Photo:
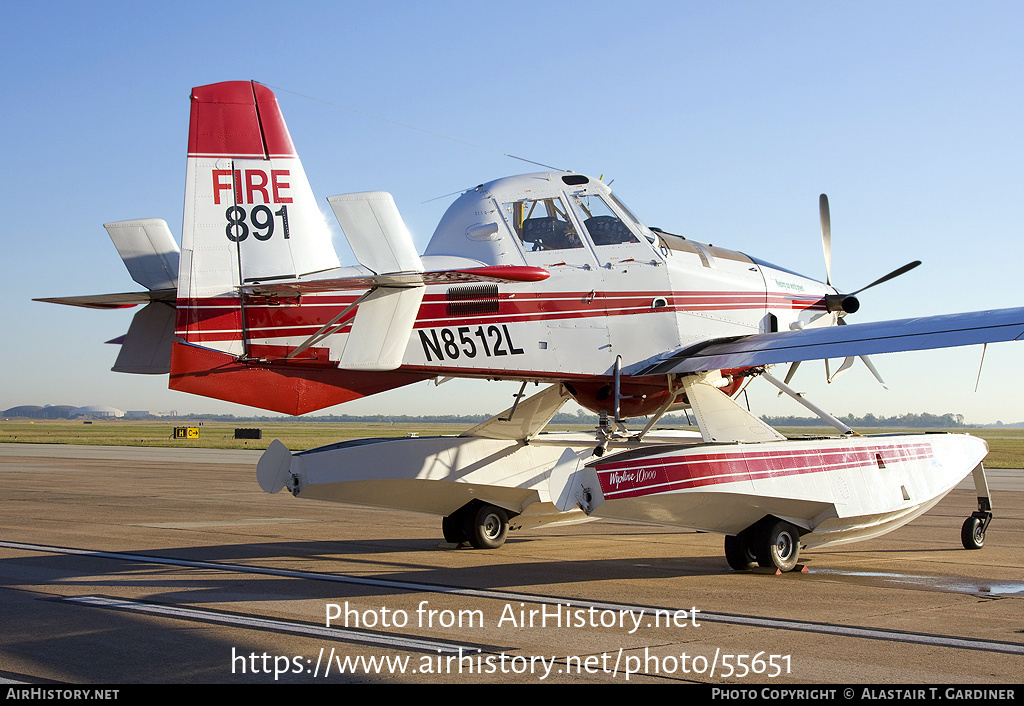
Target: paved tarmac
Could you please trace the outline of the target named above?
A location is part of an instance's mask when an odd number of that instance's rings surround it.
[[[440,541],[440,517],[265,495],[254,480],[258,452],[0,444],[0,680],[30,683],[626,683],[701,683],[785,685],[796,683],[1019,684],[1024,673],[1024,471],[989,471],[996,516],[982,551],[961,549],[959,527],[977,504],[970,480],[917,521],[880,539],[802,554],[808,572],[780,575],[730,571],[722,554],[722,536],[611,521],[513,534],[499,551],[453,550]]]

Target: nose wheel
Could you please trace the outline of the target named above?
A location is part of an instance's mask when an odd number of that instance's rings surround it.
[[[986,529],[986,522],[972,515],[965,520],[961,530],[961,540],[965,549],[981,549],[984,545]]]

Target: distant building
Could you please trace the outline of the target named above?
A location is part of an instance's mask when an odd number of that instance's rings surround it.
[[[69,405],[47,405],[42,407],[35,405],[23,405],[0,412],[4,417],[18,417],[34,419],[65,419],[70,418],[71,414],[77,407]]]
[[[7,417],[16,417],[37,418],[38,413],[44,408],[37,405],[22,405],[3,411],[3,415]]]
[[[112,407],[99,405],[89,405],[91,406],[80,407],[73,410],[70,415],[70,418],[80,418],[84,417],[98,419],[108,418],[106,419],[120,418],[125,416],[124,412],[118,409]]]

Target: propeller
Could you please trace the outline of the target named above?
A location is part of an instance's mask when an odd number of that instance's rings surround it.
[[[837,325],[845,325],[845,315],[855,313],[860,309],[860,303],[856,296],[869,289],[906,273],[922,264],[920,260],[915,260],[848,294],[838,293],[825,295],[826,311],[837,313]],[[831,275],[832,253],[830,209],[827,194],[821,194],[819,198],[819,213],[826,274],[826,284],[832,288]],[[825,360],[826,378],[829,383],[852,366],[855,358],[847,357],[835,374],[831,374],[828,359]],[[888,391],[888,388],[875,367],[867,356],[859,356],[876,380]],[[799,363],[793,362],[786,376],[787,385],[795,373]]]
[[[860,306],[857,295],[873,287],[906,273],[922,264],[918,259],[891,272],[863,287],[851,293],[846,294],[838,293],[825,296],[827,310],[831,312],[838,312],[840,317],[858,311]],[[831,276],[831,231],[829,201],[826,194],[821,194],[819,198],[819,210],[823,248],[826,268],[826,284],[832,287]]]

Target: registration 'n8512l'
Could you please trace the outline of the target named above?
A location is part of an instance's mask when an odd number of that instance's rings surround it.
[[[515,346],[507,324],[470,327],[466,326],[456,328],[422,329],[418,332],[423,352],[427,362],[450,360],[456,360],[461,357],[473,359],[479,356],[492,357],[524,354],[524,349]]]

